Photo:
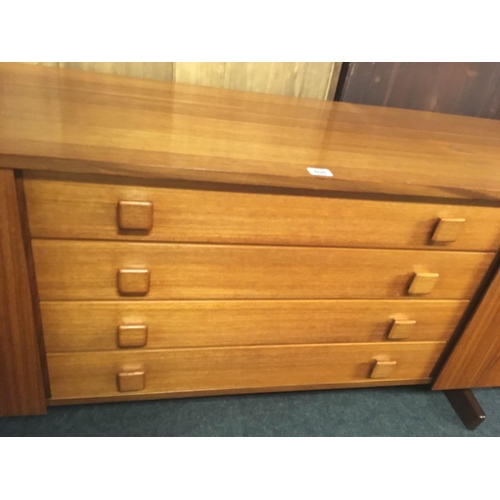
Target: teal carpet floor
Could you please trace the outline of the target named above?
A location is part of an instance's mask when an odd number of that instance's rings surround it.
[[[473,391],[487,415],[486,421],[473,432],[467,430],[454,412],[444,394],[440,392],[432,392],[424,386],[406,387],[378,388],[213,397],[58,407],[49,407],[47,415],[34,417],[0,418],[0,436],[500,436],[500,389],[480,389]]]

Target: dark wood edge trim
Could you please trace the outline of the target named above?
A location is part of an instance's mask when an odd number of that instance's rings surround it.
[[[261,172],[252,174],[213,169],[207,170],[166,165],[159,167],[150,167],[146,170],[147,165],[132,166],[122,162],[103,162],[91,160],[74,160],[50,157],[40,157],[4,155],[0,152],[0,167],[38,172],[42,171],[75,174],[86,174],[127,177],[140,183],[146,180],[159,182],[168,181],[185,181],[236,186],[277,189],[294,190],[306,190],[310,192],[324,192],[336,196],[341,192],[352,198],[365,195],[378,197],[383,196],[411,199],[455,200],[458,204],[482,204],[483,202],[497,206],[500,199],[500,190],[487,188],[468,188],[397,182],[366,180],[355,180],[339,176],[329,177],[318,177],[305,174],[308,164],[294,165],[297,171],[301,171],[301,175],[276,175]],[[143,168],[140,173],[136,171],[139,167]],[[270,170],[273,164],[267,164]],[[197,161],[194,156],[190,161]]]
[[[481,406],[470,389],[458,389],[456,390],[445,390],[444,393],[455,411],[466,427],[470,430],[476,429],[485,420],[486,416]]]
[[[333,65],[331,73],[325,98],[328,101],[333,101],[335,97],[339,83],[339,79],[344,63],[340,62],[332,62]]]
[[[230,192],[258,194],[269,194],[326,198],[334,198],[358,200],[383,201],[410,203],[423,203],[439,205],[498,207],[498,200],[473,199],[439,196],[431,196],[400,194],[368,193],[317,189],[313,188],[257,185],[205,181],[169,178],[151,178],[147,177],[137,178],[124,175],[100,173],[77,173],[52,170],[48,171],[36,170],[23,170],[24,178],[47,180],[56,180],[72,182],[81,182],[105,184],[116,184],[160,188],[170,188],[203,191]]]
[[[103,403],[146,400],[173,399],[195,397],[205,397],[227,395],[261,394],[283,392],[294,392],[339,389],[362,388],[368,388],[394,386],[429,385],[432,380],[428,378],[423,379],[409,380],[377,380],[362,382],[334,384],[301,386],[258,388],[228,389],[212,390],[151,393],[144,394],[140,393],[136,393],[129,395],[109,396],[86,398],[64,399],[59,399],[55,398],[47,400],[47,406],[69,405]]]
[[[342,101],[345,85],[347,79],[349,68],[351,63],[347,62],[343,62],[341,68],[339,76],[335,93],[333,99],[335,101]]]
[[[29,282],[33,304],[33,313],[38,346],[39,350],[42,375],[45,397],[50,398],[51,394],[46,352],[43,331],[36,278],[29,226],[24,189],[22,171],[15,171],[15,176],[18,204],[22,228],[25,254],[27,265]]]

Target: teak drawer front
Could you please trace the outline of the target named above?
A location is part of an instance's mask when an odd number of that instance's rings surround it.
[[[124,394],[117,389],[117,378],[119,373],[134,372],[144,373],[145,381],[143,390],[133,393],[167,393],[268,388],[283,388],[350,383],[376,383],[380,380],[370,378],[377,361],[396,361],[392,374],[383,380],[428,380],[446,343],[427,343],[371,344],[354,344],[186,349],[122,352],[61,353],[47,355],[53,400],[65,399],[116,396]]]
[[[32,244],[34,256],[40,300],[100,300],[124,298],[118,291],[117,276],[120,270],[138,269],[149,270],[147,292],[143,294],[142,279],[139,275],[140,294],[129,298],[140,299],[258,299],[409,298],[408,291],[416,273],[425,272],[440,273],[432,291],[421,298],[435,298],[454,299],[470,298],[476,290],[494,255],[490,253],[440,252],[420,251],[238,246],[69,241],[59,240],[33,240]]]
[[[468,301],[442,301],[438,300],[406,301],[368,301],[364,300],[312,301],[253,301],[205,301],[133,302],[129,301],[103,302],[41,302],[42,321],[47,352],[64,352],[116,350],[119,346],[118,331],[121,326],[142,326],[147,328],[147,339],[144,346],[139,339],[137,347],[148,349],[258,345],[365,342],[378,342],[387,340],[396,319],[416,321],[405,341],[447,341],[453,332],[467,305]]]
[[[78,239],[135,240],[175,242],[226,243],[280,245],[443,249],[495,251],[500,247],[500,208],[348,199],[277,194],[186,189],[171,187],[142,187],[123,184],[66,181],[29,177],[24,180],[31,233],[34,237]],[[433,243],[432,237],[441,218],[466,219],[453,242]],[[143,231],[120,230],[117,209],[119,202],[150,203],[150,207],[136,208],[121,225],[126,228],[143,227]]]

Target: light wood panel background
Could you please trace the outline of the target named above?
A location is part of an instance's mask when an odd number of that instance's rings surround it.
[[[62,67],[144,78],[172,81],[183,83],[274,94],[319,99],[333,99],[338,80],[341,63],[328,62],[177,62],[45,62],[32,64],[41,64],[49,66]]]

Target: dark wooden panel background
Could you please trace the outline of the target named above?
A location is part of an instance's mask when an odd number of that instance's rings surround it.
[[[335,99],[348,102],[413,109],[481,117],[500,119],[500,63],[380,63],[345,63],[341,76],[340,86]]]

